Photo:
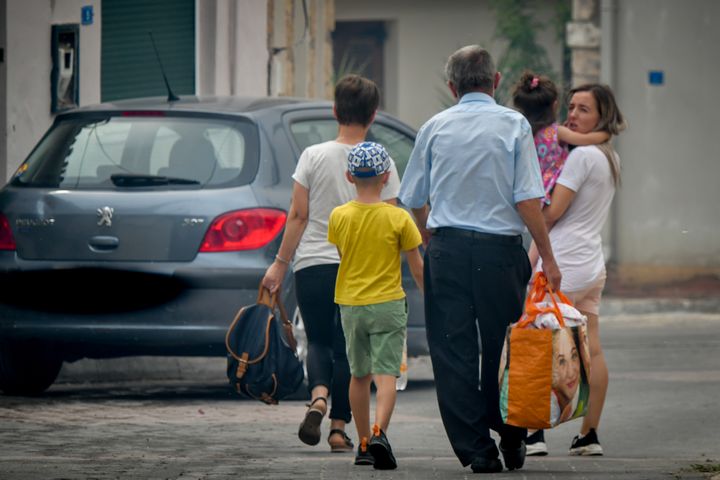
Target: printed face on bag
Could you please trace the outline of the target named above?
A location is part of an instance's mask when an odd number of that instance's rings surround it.
[[[561,329],[554,338],[555,341],[553,363],[553,383],[552,388],[556,392],[561,411],[569,404],[577,392],[580,378],[580,356],[574,339],[569,329]]]

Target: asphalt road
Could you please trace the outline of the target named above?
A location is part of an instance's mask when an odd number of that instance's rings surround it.
[[[295,431],[305,409],[303,400],[285,401],[275,407],[237,398],[225,385],[223,359],[178,362],[184,380],[159,380],[148,363],[135,363],[136,370],[123,372],[126,380],[109,383],[67,383],[55,385],[40,398],[0,397],[0,479],[341,479],[459,479],[473,476],[469,468],[463,469],[450,450],[438,413],[432,376],[426,358],[411,362],[409,388],[398,396],[398,407],[388,434],[399,462],[399,470],[381,473],[370,468],[352,466],[352,454],[331,454],[324,441],[312,448],[298,442]],[[611,378],[607,402],[599,434],[606,456],[585,458],[567,456],[568,445],[579,427],[577,420],[545,433],[551,455],[528,459],[523,470],[498,474],[491,478],[564,479],[671,479],[720,478],[720,314],[665,313],[661,314],[604,317],[602,332]],[[102,378],[116,378],[112,370],[129,364],[108,362],[95,367]],[[73,368],[62,379],[73,382]]]

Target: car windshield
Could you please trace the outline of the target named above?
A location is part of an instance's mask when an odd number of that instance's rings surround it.
[[[55,124],[17,171],[12,181],[13,185],[35,187],[75,189],[109,189],[147,187],[158,188],[208,188],[246,184],[252,180],[257,170],[258,158],[257,128],[250,121],[219,118],[154,115],[125,114],[98,116],[71,116]]]

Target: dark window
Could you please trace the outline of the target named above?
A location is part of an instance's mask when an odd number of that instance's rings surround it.
[[[366,139],[382,144],[386,149],[395,162],[400,178],[402,178],[414,145],[414,139],[395,129],[377,122],[371,126]]]
[[[195,94],[195,0],[102,0],[102,18],[101,91],[102,101],[152,96],[163,96],[167,94],[160,67],[148,32],[151,32],[170,85],[175,94]]]
[[[338,132],[338,123],[333,119],[313,119],[311,120],[303,120],[292,123],[290,128],[296,143],[301,151],[312,145],[336,139]]]
[[[353,73],[362,75],[374,81],[378,86],[381,92],[380,101],[384,107],[384,45],[386,34],[384,22],[370,21],[362,22],[338,21],[333,36],[333,63],[336,80],[346,74]]]
[[[59,188],[114,188],[118,186],[150,186],[162,188],[174,188],[180,185],[212,187],[249,183],[256,173],[258,160],[257,134],[255,126],[249,122],[203,118],[124,116],[109,116],[102,118],[72,117],[55,125],[43,139],[24,164],[19,168],[13,181],[13,185]],[[175,179],[175,183],[164,182],[166,178]]]
[[[406,134],[390,126],[375,121],[368,132],[367,139],[383,145],[395,162],[400,176],[402,178],[414,144],[414,139]],[[337,121],[329,119],[307,119],[293,122],[290,128],[296,143],[301,151],[311,145],[335,139],[337,135]]]

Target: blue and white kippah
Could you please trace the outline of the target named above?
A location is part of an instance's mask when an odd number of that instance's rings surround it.
[[[352,148],[348,155],[348,169],[351,175],[358,177],[372,177],[377,176],[389,171],[391,167],[390,156],[382,145],[374,142],[364,142],[356,145]]]

